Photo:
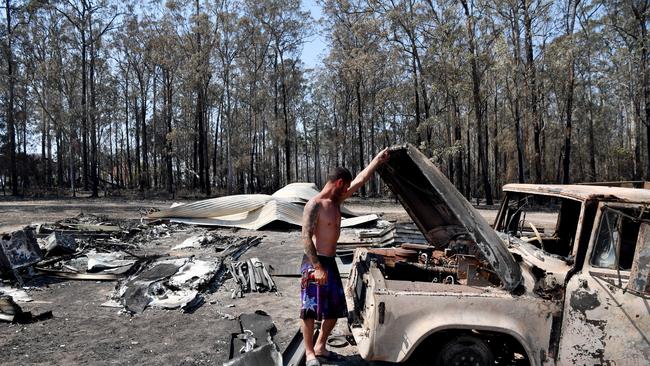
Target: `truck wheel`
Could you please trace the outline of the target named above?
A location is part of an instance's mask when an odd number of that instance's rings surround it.
[[[470,366],[486,366],[494,364],[494,357],[489,347],[481,339],[471,336],[459,336],[445,344],[437,355],[435,365],[438,366],[461,366],[465,365]]]

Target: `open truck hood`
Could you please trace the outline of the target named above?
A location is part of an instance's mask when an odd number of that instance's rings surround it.
[[[391,147],[388,161],[379,167],[378,172],[385,182],[397,196],[413,220],[431,244],[435,246],[445,245],[449,240],[459,235],[463,235],[475,241],[480,253],[490,264],[502,282],[505,289],[511,292],[522,283],[521,269],[494,230],[470,203],[462,195],[436,166],[414,146],[408,144],[401,146]]]

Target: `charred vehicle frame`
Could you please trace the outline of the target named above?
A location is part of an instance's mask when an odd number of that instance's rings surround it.
[[[396,195],[430,245],[405,244],[398,248],[360,249],[356,251],[346,290],[350,325],[362,356],[367,359],[400,362],[414,356],[438,365],[455,364],[488,365],[496,361],[536,365],[573,364],[644,364],[650,357],[650,315],[648,278],[650,267],[650,190],[595,186],[510,184],[503,188],[505,195],[492,227],[424,155],[411,145],[391,147],[390,160],[378,170],[382,178]],[[553,226],[534,223],[525,213],[537,206],[552,207],[556,212],[546,214]]]

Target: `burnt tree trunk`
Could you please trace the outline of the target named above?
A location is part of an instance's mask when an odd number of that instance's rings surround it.
[[[535,173],[535,183],[542,183],[543,178],[543,164],[540,141],[541,127],[541,122],[539,117],[538,106],[536,71],[533,53],[532,28],[532,20],[529,5],[529,0],[522,0],[522,4],[524,19],[525,49],[526,57],[526,69],[528,92],[530,99],[531,118],[533,127],[534,153]]]
[[[460,108],[454,96],[453,98],[454,138],[454,143],[457,147],[458,151],[455,154],[456,183],[456,185],[460,191],[464,188],[463,180],[464,176],[463,167],[463,153],[460,147],[462,144],[462,129],[460,115]]]
[[[648,58],[647,27],[648,1],[638,2],[638,8],[636,2],[631,2],[631,5],[634,16],[639,26],[639,39],[641,50],[640,64],[642,83],[642,88],[644,103],[646,134],[647,139],[646,180],[650,180],[650,72],[647,63]]]
[[[467,20],[466,25],[468,36],[468,43],[470,55],[470,60],[472,80],[472,91],[475,117],[477,122],[477,135],[478,141],[477,152],[479,159],[483,188],[487,204],[492,206],[493,202],[492,192],[489,179],[488,168],[487,145],[484,134],[483,117],[483,111],[480,92],[481,77],[478,69],[477,56],[477,51],[475,41],[475,34],[473,18],[466,0],[461,0]]]
[[[566,88],[565,113],[564,146],[564,154],[562,163],[563,171],[562,183],[567,185],[571,181],[570,176],[571,144],[573,103],[575,80],[575,61],[573,35],[575,21],[575,17],[577,6],[580,0],[570,0],[567,16],[567,27],[566,34],[570,37],[568,71]],[[648,134],[650,137],[650,130]]]
[[[164,117],[166,125],[167,133],[165,141],[165,155],[167,175],[167,186],[168,192],[172,197],[174,196],[173,175],[173,165],[172,161],[173,153],[173,145],[171,137],[172,131],[172,84],[173,80],[170,71],[163,70],[163,81],[165,90],[164,93]]]
[[[355,89],[357,102],[357,126],[358,130],[359,154],[359,172],[365,166],[364,161],[363,131],[363,117],[362,113],[361,88],[361,77],[359,74]],[[360,192],[361,196],[366,197],[366,192],[365,185],[361,185]]]
[[[11,185],[12,195],[17,196],[18,192],[17,161],[16,163],[16,140],[15,117],[15,67],[13,57],[12,31],[11,16],[11,4],[9,0],[5,0],[6,10],[7,33],[6,37],[7,71],[9,81],[8,90],[8,97],[6,105],[6,111],[7,129],[9,137],[10,172],[11,178]]]
[[[148,138],[146,120],[147,87],[147,80],[144,79],[144,71],[139,75],[140,91],[140,96],[141,100],[140,105],[140,117],[142,137],[142,170],[140,176],[140,189],[146,189],[150,188],[149,168],[148,157]]]
[[[283,116],[284,126],[284,148],[285,158],[286,180],[287,184],[291,183],[292,179],[291,172],[291,130],[289,124],[288,105],[288,101],[285,70],[284,66],[284,62],[282,53],[280,53],[281,83],[282,105]]]
[[[87,45],[85,27],[85,14],[84,17],[81,34],[81,43],[82,52],[81,56],[82,70],[82,94],[81,98],[82,114],[82,156],[83,182],[84,190],[89,190],[88,169],[88,143],[87,139],[88,135],[88,130],[87,123],[88,125],[87,86]]]
[[[125,74],[125,96],[124,94],[125,102],[125,112],[126,146],[126,155],[128,175],[128,183],[125,185],[129,188],[132,188],[133,176],[133,171],[131,153],[130,141],[129,120],[129,84],[128,69]]]
[[[98,158],[97,147],[98,143],[97,134],[97,120],[96,97],[95,72],[96,54],[96,49],[95,42],[92,31],[92,21],[89,15],[90,46],[90,68],[89,72],[90,82],[90,106],[89,115],[91,124],[90,129],[91,138],[90,167],[90,173],[92,193],[91,197],[98,197],[98,185],[99,181],[98,166]]]

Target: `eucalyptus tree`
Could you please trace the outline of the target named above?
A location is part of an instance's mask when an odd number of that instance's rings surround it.
[[[650,67],[649,52],[650,42],[648,32],[648,22],[650,18],[650,0],[614,0],[612,1],[601,1],[605,9],[604,25],[621,39],[628,50],[630,58],[628,61],[631,68],[635,70],[632,77],[628,79],[631,92],[630,96],[634,99],[632,103],[637,120],[642,122],[646,127],[646,169],[645,174],[646,180],[650,180]]]
[[[3,29],[4,37],[3,47],[5,56],[6,70],[6,79],[7,95],[5,105],[5,119],[7,127],[9,158],[11,182],[11,190],[13,195],[18,195],[18,181],[16,157],[16,112],[15,97],[16,83],[18,78],[15,57],[15,38],[20,29],[25,23],[26,4],[13,2],[9,0],[5,0],[5,20]]]
[[[167,14],[155,24],[151,34],[151,52],[150,56],[152,63],[160,69],[162,80],[162,91],[163,99],[162,118],[165,131],[164,146],[162,152],[165,163],[166,186],[169,194],[173,196],[175,192],[174,186],[173,169],[173,159],[175,155],[174,142],[176,136],[173,123],[174,119],[174,109],[173,107],[176,89],[176,82],[178,71],[181,66],[183,56],[180,51],[179,38],[177,34],[177,29],[171,16]]]
[[[301,9],[299,0],[266,0],[247,4],[250,14],[256,18],[262,25],[271,38],[271,44],[273,51],[273,67],[279,83],[279,91],[282,107],[282,138],[284,146],[285,170],[286,183],[292,182],[291,159],[292,155],[291,148],[293,143],[292,137],[295,133],[295,123],[290,114],[290,104],[288,88],[288,79],[292,71],[290,65],[295,65],[295,61],[298,57],[301,46],[310,31],[309,23],[310,19],[309,14]],[[279,159],[276,159],[277,170],[275,179],[279,179]],[[276,158],[280,152],[276,150]],[[281,122],[276,117],[276,123]]]
[[[480,165],[483,189],[488,206],[493,203],[492,193],[488,171],[488,144],[486,138],[484,124],[484,106],[481,88],[483,72],[479,68],[479,60],[481,49],[477,40],[477,24],[475,3],[467,0],[460,0],[466,19],[466,25],[468,52],[471,68],[472,90],[473,108],[477,125],[478,149],[478,154]],[[490,42],[486,39],[483,48],[489,48]]]

